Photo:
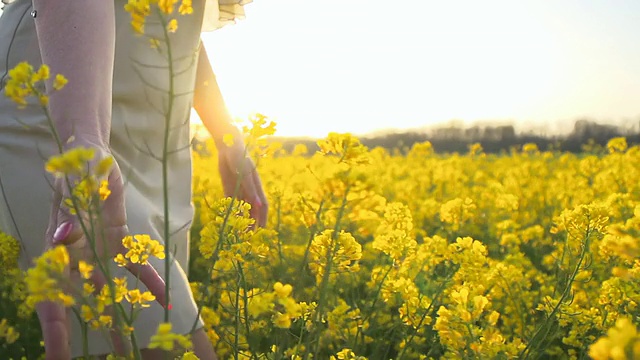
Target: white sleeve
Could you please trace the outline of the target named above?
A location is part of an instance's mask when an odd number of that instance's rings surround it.
[[[202,32],[207,32],[215,30],[228,24],[235,23],[235,19],[244,19],[244,11],[243,6],[251,2],[253,0],[206,0],[205,7],[204,17],[203,21]]]

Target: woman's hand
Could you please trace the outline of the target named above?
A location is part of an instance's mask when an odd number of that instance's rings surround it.
[[[98,221],[94,221],[95,247],[92,246],[92,241],[86,237],[83,228],[90,229],[86,212],[80,212],[80,216],[71,214],[68,205],[63,201],[71,196],[67,180],[72,183],[75,179],[68,177],[57,177],[53,185],[54,189],[53,203],[50,214],[49,223],[45,236],[45,250],[57,246],[67,246],[70,257],[69,279],[77,278],[77,266],[79,259],[91,264],[97,261],[94,250],[104,266],[112,266],[114,255],[127,252],[122,243],[123,236],[129,235],[125,207],[123,177],[115,160],[106,177],[110,194],[101,205]],[[66,309],[60,304],[46,302],[38,304],[37,309],[43,333],[47,359],[70,359],[69,340],[69,324]],[[160,304],[165,305],[165,283],[154,268],[149,265],[131,264],[126,267],[131,273],[138,275],[140,279],[155,296]],[[87,142],[79,141],[68,147],[70,148],[79,146],[95,148],[95,155],[90,164],[95,166],[99,161],[111,155],[107,147]],[[98,290],[105,285],[108,280],[97,265],[91,279]]]
[[[250,204],[251,206],[251,217],[255,220],[257,225],[261,227],[265,227],[267,219],[268,205],[260,179],[253,162],[246,154],[244,146],[242,142],[228,146],[221,142],[216,142],[218,151],[219,169],[225,196],[234,196]]]

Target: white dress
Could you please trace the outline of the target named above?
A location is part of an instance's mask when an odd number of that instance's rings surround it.
[[[156,89],[168,89],[168,74],[166,68],[166,59],[150,46],[148,38],[134,35],[130,25],[130,15],[124,11],[125,0],[116,0],[116,45],[114,71],[111,147],[125,178],[128,225],[132,233],[148,234],[153,238],[163,241],[164,226],[161,163],[141,152],[141,148],[162,155],[164,117],[155,110],[163,107],[167,100],[166,93]],[[196,322],[197,311],[185,273],[188,265],[189,244],[188,233],[193,214],[191,199],[191,164],[189,122],[200,34],[202,30],[213,30],[242,15],[243,0],[227,0],[209,1],[205,8],[204,0],[193,0],[193,14],[178,17],[178,31],[170,36],[176,66],[181,72],[175,79],[175,94],[183,94],[174,100],[169,137],[171,154],[168,160],[169,168],[170,249],[175,250],[170,275],[173,332],[188,333]],[[18,239],[22,245],[21,266],[26,267],[42,252],[44,233],[47,225],[52,193],[44,167],[44,160],[55,152],[55,147],[41,110],[35,105],[21,110],[1,92],[0,99],[0,229]],[[27,61],[37,68],[41,63],[31,0],[16,0],[6,6],[0,20],[0,85],[2,89],[8,71],[21,61]],[[162,317],[163,309],[154,303],[151,308],[143,310],[134,326],[139,343],[144,347],[155,332]],[[111,351],[105,336],[101,331],[89,335],[90,354],[103,354]],[[72,319],[72,356],[82,356],[80,331],[78,322]],[[160,26],[150,16],[145,27],[145,33],[160,36]],[[164,278],[164,261],[156,259],[152,263]],[[130,278],[128,284],[134,284],[136,279]]]

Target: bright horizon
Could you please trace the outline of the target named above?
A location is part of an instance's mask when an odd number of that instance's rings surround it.
[[[229,109],[233,115],[244,118],[252,112],[261,112],[278,122],[277,136],[324,136],[331,131],[362,134],[385,129],[406,129],[458,121],[466,124],[489,120],[515,124],[516,128],[543,127],[550,132],[567,131],[576,119],[586,117],[605,123],[638,122],[640,115],[640,44],[637,40],[638,26],[634,15],[640,13],[640,2],[628,0],[614,2],[585,2],[576,0],[553,3],[530,1],[448,1],[404,0],[401,5],[391,6],[388,0],[255,0],[245,6],[247,18],[217,31],[203,35],[216,75]]]

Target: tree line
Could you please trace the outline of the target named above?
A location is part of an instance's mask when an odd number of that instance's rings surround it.
[[[479,143],[486,153],[496,153],[507,152],[528,143],[534,143],[542,150],[556,150],[575,153],[587,151],[597,151],[605,146],[610,139],[617,137],[624,136],[630,146],[640,143],[640,126],[636,129],[624,128],[615,125],[601,124],[591,120],[577,120],[570,134],[560,135],[547,135],[530,133],[517,133],[512,125],[486,126],[474,126],[466,128],[459,126],[449,126],[436,128],[425,131],[411,131],[371,136],[364,136],[360,138],[361,142],[369,148],[382,147],[390,151],[398,151],[405,154],[415,143],[430,141],[436,153],[463,153],[467,152],[471,144]],[[283,144],[283,149],[290,153],[296,144],[305,144],[311,153],[318,150],[315,139],[288,138],[273,138]]]

